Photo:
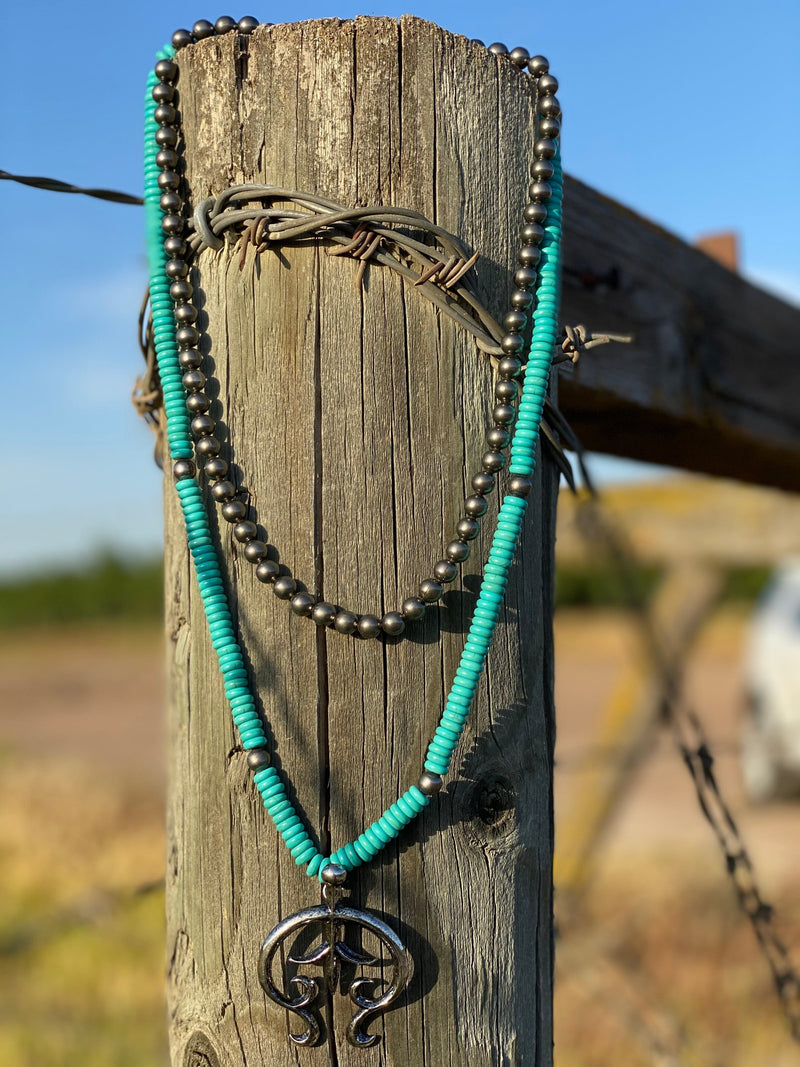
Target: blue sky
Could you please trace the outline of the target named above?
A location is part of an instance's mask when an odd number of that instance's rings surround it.
[[[567,171],[690,240],[709,231],[736,229],[741,236],[742,269],[752,280],[794,300],[800,299],[800,224],[796,202],[800,166],[798,48],[800,44],[800,6],[789,0],[660,3],[640,0],[600,4],[577,0],[542,5],[454,3],[368,4],[284,3],[279,11],[255,4],[248,10],[205,11],[187,3],[143,1],[122,7],[94,1],[65,6],[46,0],[3,36],[0,88],[2,137],[0,167],[15,173],[49,175],[73,182],[140,192],[142,103],[145,79],[154,53],[177,27],[224,13],[287,21],[326,16],[417,14],[470,37],[523,45],[547,55],[563,86],[559,94],[565,113],[564,159]],[[136,315],[146,279],[142,210],[0,184],[4,238],[0,266],[4,313],[0,322],[5,386],[5,491],[0,498],[0,574],[68,566],[103,546],[133,554],[157,552],[161,534],[160,478],[152,463],[152,441],[128,401],[141,360],[135,343]],[[623,465],[599,463],[606,477],[630,473]]]

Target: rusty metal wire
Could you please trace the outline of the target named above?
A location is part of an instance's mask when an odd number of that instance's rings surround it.
[[[200,201],[187,225],[190,259],[206,248],[218,250],[224,247],[226,233],[232,235],[238,248],[240,270],[245,264],[249,246],[258,255],[287,243],[324,242],[328,256],[348,256],[360,261],[354,284],[360,289],[369,263],[380,264],[401,275],[426,298],[473,336],[480,351],[499,359],[502,355],[501,342],[504,331],[478,297],[473,269],[480,255],[470,252],[457,237],[410,209],[379,206],[349,207],[318,195],[280,187],[247,184],[230,187],[217,197]]]
[[[145,361],[145,368],[135,381],[132,393],[132,402],[135,408],[155,434],[154,459],[159,468],[163,467],[164,445],[163,396],[156,358],[152,318],[150,311],[149,287],[145,293],[139,313],[137,338],[139,347]]]
[[[765,901],[760,889],[752,861],[714,771],[714,757],[698,714],[684,698],[682,673],[670,661],[669,653],[656,630],[645,598],[634,580],[636,564],[635,553],[622,532],[602,509],[602,498],[591,488],[578,512],[580,531],[594,552],[603,547],[615,570],[629,609],[636,614],[646,653],[659,680],[663,697],[663,717],[691,777],[702,813],[711,827],[720,849],[741,910],[751,924],[770,971],[793,1038],[800,1045],[800,976],[776,927],[774,909]]]
[[[217,197],[200,201],[187,225],[190,262],[206,248],[218,251],[224,247],[226,234],[231,236],[238,251],[238,268],[243,271],[250,247],[257,256],[286,243],[324,242],[327,256],[346,256],[359,261],[354,283],[358,290],[363,286],[368,265],[375,264],[392,269],[475,339],[478,349],[496,361],[504,355],[500,343],[505,332],[478,297],[474,270],[480,253],[470,252],[459,238],[410,209],[373,206],[350,208],[314,194],[272,186],[240,185],[231,187]],[[161,466],[163,449],[162,401],[146,295],[139,321],[139,343],[146,365],[133,390],[133,404],[156,433],[156,462]],[[571,431],[550,400],[546,401],[542,425],[543,443],[572,489],[576,488],[571,465],[563,452],[562,439],[570,448],[577,445]],[[609,341],[628,341],[632,338],[609,334],[594,335],[584,326],[565,326],[556,343],[556,361],[577,361],[582,352]],[[580,460],[584,480],[589,476]]]

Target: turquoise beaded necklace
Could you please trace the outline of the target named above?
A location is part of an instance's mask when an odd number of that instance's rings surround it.
[[[428,776],[445,776],[467,719],[495,629],[527,505],[526,497],[509,493],[502,498],[474,613],[460,660],[437,727],[428,748],[423,768]],[[194,449],[179,356],[175,304],[166,270],[169,257],[163,246],[165,214],[158,178],[163,166],[158,164],[160,121],[154,92],[162,81],[154,72],[148,78],[145,115],[145,197],[153,330],[166,419],[166,440],[172,461],[192,460]],[[199,588],[233,719],[244,750],[266,750],[267,742],[224,588],[219,554],[215,546],[201,487],[195,477],[181,477],[175,484]],[[531,340],[511,446],[510,474],[529,478],[534,469],[538,437],[557,333],[563,183],[559,151],[556,146],[541,242]],[[431,797],[413,784],[358,837],[325,856],[318,850],[288,794],[286,786],[275,766],[258,768],[253,778],[265,807],[297,865],[304,866],[309,877],[338,884],[346,873],[370,861],[430,804]],[[177,49],[170,44],[157,54],[160,61],[172,60]],[[373,1039],[356,1029],[355,1044],[371,1044]],[[308,1035],[291,1035],[299,1043],[308,1043]],[[329,875],[337,867],[342,875]]]

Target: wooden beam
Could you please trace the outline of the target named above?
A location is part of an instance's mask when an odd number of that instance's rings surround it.
[[[561,370],[560,406],[585,446],[594,450],[792,490],[800,490],[800,310],[762,291],[671,234],[572,178],[567,181],[565,196],[565,257],[563,322],[585,324],[594,332],[634,333],[634,344],[599,346],[582,356],[577,367]]]
[[[167,601],[171,657],[168,907],[170,1038],[174,1066],[260,1067],[383,1064],[387,1067],[484,1067],[501,1063],[552,1065],[552,748],[553,744],[552,557],[557,477],[543,462],[485,674],[446,789],[400,838],[352,876],[351,902],[384,916],[400,933],[417,961],[409,993],[371,1029],[382,1038],[377,1052],[354,1049],[343,1036],[354,1006],[340,995],[326,1019],[327,1045],[299,1051],[288,1040],[285,1013],[266,1001],[255,970],[261,942],[278,919],[319,902],[319,886],[294,864],[259,802],[230,722],[171,487],[167,487]],[[249,246],[241,272],[236,248],[202,252],[193,276],[209,366],[215,368],[213,415],[224,435],[224,449],[283,563],[315,594],[359,612],[389,611],[414,592],[450,540],[470,478],[479,465],[492,402],[492,368],[468,337],[387,269],[369,267],[363,292],[353,285],[359,265],[308,243],[258,255]],[[193,204],[237,182],[260,182],[318,192],[348,204],[381,203],[415,208],[483,251],[485,298],[497,316],[507,301],[526,189],[534,110],[530,81],[476,45],[419,19],[304,22],[256,29],[243,54],[237,35],[206,39],[178,54],[187,184]],[[320,849],[338,848],[363,830],[416,779],[463,646],[491,530],[496,498],[459,583],[402,642],[367,641],[317,629],[256,581],[222,522],[220,542],[240,633],[280,767]]]

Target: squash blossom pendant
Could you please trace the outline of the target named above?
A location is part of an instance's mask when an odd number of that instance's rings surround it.
[[[323,992],[331,999],[343,982],[342,966],[361,968],[391,968],[390,979],[362,977],[353,978],[341,992],[348,994],[356,1009],[346,1029],[347,1041],[357,1048],[367,1048],[377,1044],[379,1037],[365,1032],[369,1021],[387,1009],[403,992],[413,975],[413,959],[392,929],[375,916],[340,904],[347,872],[336,864],[328,864],[321,870],[323,904],[297,912],[281,921],[269,934],[262,947],[258,968],[259,980],[266,994],[274,1003],[301,1018],[306,1028],[299,1033],[289,1032],[290,1039],[297,1045],[313,1045],[319,1040],[320,1026],[314,1007]],[[352,947],[345,939],[355,929],[371,933],[388,955],[388,959]],[[275,982],[276,956],[292,937],[297,942],[303,934],[311,936],[311,946],[303,952],[290,951],[285,956],[280,983]],[[299,968],[318,967],[322,969],[321,978],[299,974]],[[380,995],[371,997],[366,992],[377,984],[385,988]]]

